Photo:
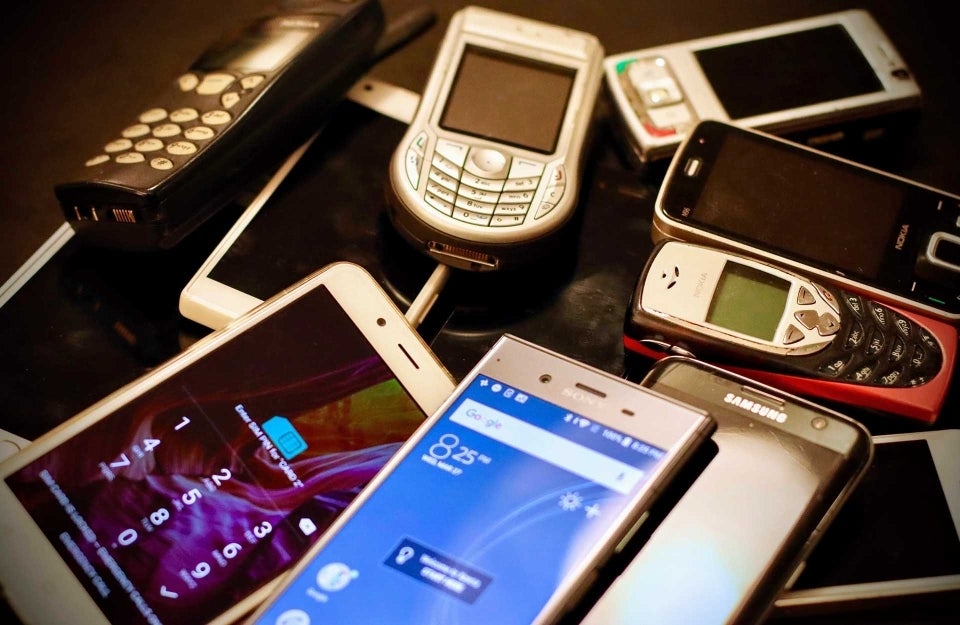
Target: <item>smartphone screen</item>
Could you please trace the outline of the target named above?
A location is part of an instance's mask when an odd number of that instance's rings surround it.
[[[694,50],[695,57],[730,119],[739,119],[882,91],[883,86],[872,67],[844,27],[837,24],[726,45]],[[745,77],[755,78],[746,82]]]
[[[275,312],[9,476],[6,483],[111,623],[205,623],[271,580],[297,560],[424,419],[420,409],[326,287],[320,286]]]
[[[593,422],[524,390],[480,373],[471,382],[304,569],[303,567],[256,622],[271,625],[278,623],[395,623],[401,613],[403,622],[424,623],[530,624],[535,619],[555,591],[607,533],[665,457],[664,450]]]
[[[849,424],[787,402],[778,404],[742,389],[742,384],[684,363],[652,373],[642,384],[686,403],[708,409],[719,425],[712,438],[719,450],[650,536],[642,548],[582,621],[583,625],[614,625],[646,622],[664,625],[714,625],[759,622],[792,572],[804,546],[826,512],[867,462],[856,446],[870,444],[866,432],[851,436]]]
[[[960,581],[960,541],[930,448],[925,439],[893,442],[876,442],[873,464],[808,559],[806,567],[791,589],[804,590],[827,587],[952,576]]]

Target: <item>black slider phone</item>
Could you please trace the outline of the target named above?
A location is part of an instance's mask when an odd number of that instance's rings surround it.
[[[79,161],[75,179],[56,185],[55,192],[68,222],[84,241],[108,247],[138,250],[165,249],[174,245],[232,199],[245,183],[276,163],[318,128],[323,115],[367,68],[384,27],[384,11],[377,0],[320,0],[287,2],[231,32],[206,49],[192,65],[143,108],[141,113]]]

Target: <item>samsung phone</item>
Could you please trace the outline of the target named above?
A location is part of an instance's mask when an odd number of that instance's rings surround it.
[[[719,625],[760,623],[867,469],[872,455],[872,442],[865,428],[853,420],[802,399],[697,360],[673,356],[655,364],[641,384],[661,393],[708,411],[719,424],[712,438],[718,449],[714,457],[657,526],[636,555],[587,613],[582,625],[624,625],[636,623]]]
[[[387,296],[361,267],[343,262],[319,271],[137,380],[130,383],[18,452],[0,467],[0,583],[6,598],[26,625],[68,621],[93,624],[166,623],[233,623],[263,599],[277,578],[314,544],[327,526],[453,389],[453,381]]]
[[[960,596],[960,456],[960,430],[952,429],[874,436],[875,455],[870,469],[807,560],[805,567],[789,590],[781,594],[776,602],[776,614],[794,614],[897,604],[914,605],[921,600],[937,601],[947,595]]]
[[[380,265],[379,239],[370,238],[381,222],[386,169],[393,147],[411,120],[419,99],[417,93],[368,77],[357,82],[346,94],[346,100],[329,113],[328,123],[311,144],[294,153],[245,210],[184,287],[179,297],[179,310],[185,317],[217,330],[317,268],[344,259],[363,265],[379,280],[375,267]],[[292,190],[283,181],[300,161],[300,181],[309,176],[304,192]],[[429,273],[419,272],[413,263],[404,263],[406,275],[425,281]],[[318,238],[336,230],[338,245],[317,245]],[[322,201],[311,195],[318,187],[323,189]],[[317,210],[320,202],[325,210]]]
[[[893,44],[869,13],[863,10],[851,10],[608,56],[604,62],[604,80],[615,106],[615,114],[638,162],[642,163],[671,156],[686,135],[702,119],[724,120],[781,134],[828,127],[830,132],[810,133],[809,141],[819,144],[845,138],[841,123],[870,118],[918,107],[921,93],[910,71]],[[866,127],[862,132],[884,132],[884,125]]]
[[[874,299],[955,323],[960,319],[960,197],[759,132],[720,122],[706,121],[698,124],[672,162],[655,204],[653,235],[708,243],[781,264],[846,289],[859,291]]]
[[[418,249],[444,263],[467,270],[486,271],[533,263],[557,242],[576,207],[595,103],[601,80],[602,47],[594,35],[481,8],[468,6],[454,14],[427,82],[415,118],[394,153],[390,166],[390,217],[400,233]]]
[[[259,17],[218,39],[181,75],[149,101],[137,118],[121,126],[85,159],[79,159],[75,178],[56,185],[55,191],[65,217],[83,239],[96,244],[127,249],[170,248],[227,203],[253,178],[264,174],[320,126],[324,114],[366,70],[384,26],[384,15],[378,0],[295,2]]]
[[[625,348],[656,359],[672,353],[695,356],[725,366],[788,391],[930,422],[936,421],[949,390],[957,351],[957,331],[953,325],[890,307],[856,293],[833,288],[771,264],[722,250],[679,241],[664,241],[656,246],[639,278],[627,312],[624,335]]]
[[[553,621],[574,601],[627,532],[691,454],[714,430],[708,415],[646,391],[635,385],[506,334],[479,362],[444,405],[410,441],[249,622],[273,625],[278,622],[542,624]]]

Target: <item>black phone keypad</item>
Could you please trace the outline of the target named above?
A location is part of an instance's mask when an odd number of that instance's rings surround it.
[[[839,291],[837,295],[843,320],[834,345],[822,356],[816,370],[823,377],[869,385],[891,387],[912,387],[927,383],[941,370],[943,357],[940,345],[930,331],[918,323],[877,302],[849,292]]]

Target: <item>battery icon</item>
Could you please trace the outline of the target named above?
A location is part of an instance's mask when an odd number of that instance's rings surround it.
[[[632,437],[628,436],[625,436],[621,441],[621,445],[624,447],[629,447],[630,445],[633,441]]]

